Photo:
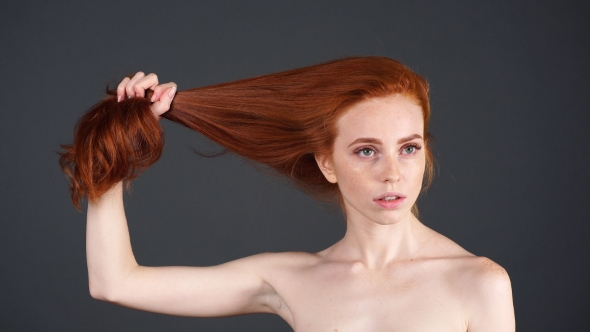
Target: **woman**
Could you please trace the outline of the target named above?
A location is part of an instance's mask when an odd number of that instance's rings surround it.
[[[420,223],[415,202],[424,185],[428,185],[432,176],[432,158],[429,146],[428,124],[430,112],[427,82],[398,62],[378,57],[344,59],[285,72],[176,93],[175,83],[159,84],[156,76],[139,73],[122,81],[114,95],[95,106],[79,123],[74,144],[66,147],[59,163],[72,180],[72,198],[77,207],[82,196],[89,197],[87,224],[87,251],[90,291],[93,297],[133,308],[167,314],[206,317],[258,313],[276,313],[297,331],[515,331],[510,281],[504,269],[488,259],[474,256],[450,240]],[[233,152],[271,167],[317,198],[339,200],[346,217],[347,232],[340,241],[318,253],[265,253],[210,267],[144,267],[137,264],[131,249],[122,196],[122,186],[159,158],[162,147],[162,136],[157,120],[161,116],[197,130]]]

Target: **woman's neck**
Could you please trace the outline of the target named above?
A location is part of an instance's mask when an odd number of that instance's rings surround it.
[[[432,231],[421,223],[413,214],[409,214],[393,223],[379,223],[368,219],[363,216],[352,214],[347,217],[347,230],[344,238],[332,247],[333,253],[340,259],[355,261],[363,265],[368,269],[379,269],[392,263],[413,258],[425,245],[429,240]]]

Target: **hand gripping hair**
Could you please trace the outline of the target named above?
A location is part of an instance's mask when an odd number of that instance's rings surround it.
[[[340,200],[339,188],[325,179],[315,160],[315,154],[330,154],[337,133],[336,122],[341,114],[356,103],[366,99],[401,94],[413,100],[422,108],[425,127],[426,165],[424,189],[430,184],[434,172],[433,159],[429,144],[428,126],[430,114],[427,82],[398,61],[383,57],[354,57],[341,59],[307,67],[226,83],[178,92],[169,111],[161,116],[197,131],[229,150],[245,158],[267,166],[286,177],[302,190],[321,200]],[[62,145],[60,164],[71,183],[71,199],[78,209],[82,198],[95,200],[117,183],[123,181],[127,184],[160,158],[164,143],[163,131],[150,110],[150,101],[146,98],[132,98],[117,103],[115,92],[109,92],[106,98],[91,108],[77,123],[73,145]]]

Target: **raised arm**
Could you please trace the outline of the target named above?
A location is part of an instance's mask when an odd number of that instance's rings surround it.
[[[118,184],[94,202],[89,203],[87,219],[87,256],[90,293],[95,298],[142,310],[175,315],[198,316],[220,316],[259,312],[272,312],[272,299],[276,295],[271,287],[266,283],[261,274],[265,260],[264,255],[253,256],[213,267],[147,267],[138,265],[132,251],[122,197],[122,185]]]
[[[147,267],[138,265],[132,251],[123,202],[122,183],[118,183],[105,193],[96,199],[89,199],[87,214],[87,257],[90,293],[95,298],[142,310],[175,315],[200,316],[220,316],[259,312],[274,312],[273,306],[278,296],[271,286],[264,280],[265,265],[268,261],[265,254],[249,257],[213,267]],[[148,88],[154,90],[151,109],[156,117],[168,110],[176,89],[176,84],[170,83],[159,85],[156,76],[139,73],[133,77],[123,80],[117,90],[117,100],[143,96]]]

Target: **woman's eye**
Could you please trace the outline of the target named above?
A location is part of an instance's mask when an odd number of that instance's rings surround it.
[[[402,151],[403,154],[412,154],[419,150],[419,147],[413,145],[409,145],[411,146],[404,147]]]
[[[369,148],[362,148],[364,149],[360,149],[357,153],[365,157],[369,157],[374,155],[374,150]]]
[[[415,151],[415,147],[411,146],[404,148],[404,152],[407,154],[410,154],[414,152]]]

